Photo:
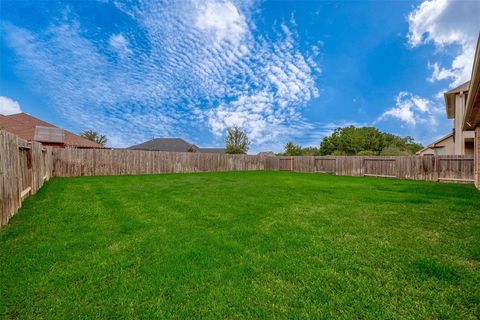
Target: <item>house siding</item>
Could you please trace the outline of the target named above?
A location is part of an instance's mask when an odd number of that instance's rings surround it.
[[[435,149],[439,148],[443,148],[442,152],[444,153],[442,155],[454,155],[455,153],[455,146],[454,137],[452,136],[440,142],[435,144]],[[438,152],[435,153],[438,155],[440,155]]]
[[[456,95],[455,102],[455,118],[454,122],[455,134],[454,155],[464,155],[464,145],[465,133],[463,130],[463,122],[465,111],[465,101],[466,93],[461,93]]]
[[[479,190],[480,188],[480,126],[477,126],[475,130],[475,138],[474,147],[475,151],[474,164],[474,175],[475,185]]]

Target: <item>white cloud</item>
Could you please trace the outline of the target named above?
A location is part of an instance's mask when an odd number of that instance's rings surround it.
[[[470,79],[474,53],[478,34],[480,30],[480,1],[427,0],[421,3],[408,16],[409,29],[408,38],[409,45],[413,48],[425,45],[433,45],[435,49],[435,56],[437,61],[428,62],[428,68],[432,70],[432,74],[427,80],[432,83],[441,80],[448,81],[448,87],[455,87]],[[443,135],[451,129],[451,121],[446,118],[443,97],[444,90],[436,93],[430,98],[421,97],[409,92],[401,92],[395,97],[396,105],[387,110],[378,118],[376,122],[391,119],[400,121],[400,128],[419,139],[425,143],[431,143],[429,137]],[[444,63],[453,55],[449,62]]]
[[[0,96],[0,114],[7,115],[13,114],[20,113],[22,112],[20,106],[18,102],[8,97],[4,96]]]
[[[257,9],[248,4],[237,5],[229,1],[180,1],[167,4],[146,0],[139,3],[125,3],[116,5],[133,21],[138,30],[129,30],[129,39],[122,33],[110,35],[104,40],[117,52],[129,51],[119,59],[112,59],[112,52],[98,46],[99,41],[91,40],[82,25],[81,17],[74,15],[53,24],[38,34],[13,25],[5,25],[7,40],[22,62],[22,70],[35,86],[67,120],[83,129],[86,125],[115,138],[113,146],[125,146],[156,136],[193,136],[200,130],[209,129],[219,140],[228,126],[239,125],[248,132],[254,145],[288,138],[300,129],[312,127],[301,118],[301,110],[306,103],[319,95],[315,82],[316,77],[321,71],[314,58],[320,53],[318,47],[301,51],[292,21],[274,28],[268,38],[253,32],[256,28],[252,18]]]
[[[292,31],[283,23],[281,33],[283,40],[272,44],[262,43],[260,48],[256,48],[254,43],[250,45],[252,53],[258,52],[261,56],[257,58],[257,62],[253,69],[248,70],[249,74],[257,78],[258,90],[240,91],[234,100],[228,103],[223,103],[217,108],[208,112],[209,124],[215,134],[222,135],[228,127],[235,125],[244,128],[252,140],[258,143],[266,143],[288,135],[289,129],[293,123],[301,123],[301,118],[299,106],[311,99],[319,96],[313,75],[313,69],[318,67],[313,61],[307,63],[307,58],[296,49]]]
[[[400,92],[395,98],[395,105],[384,112],[373,124],[381,129],[386,124],[389,131],[402,136],[407,135],[414,137],[416,141],[425,144],[431,143],[432,137],[443,136],[452,130],[452,121],[446,118],[443,95],[434,94],[431,98],[421,97],[409,92]]]
[[[212,32],[218,42],[225,40],[230,41],[235,44],[239,44],[248,31],[245,17],[240,13],[235,5],[229,1],[222,1],[218,2],[208,2],[202,7],[196,20],[196,26],[201,30],[207,32]]]
[[[115,50],[119,53],[122,54],[129,53],[130,51],[128,45],[129,47],[129,43],[128,41],[123,34],[113,34],[109,39],[109,45]]]
[[[428,80],[433,81],[449,79],[451,87],[457,86],[470,79],[477,37],[480,30],[480,1],[429,0],[422,3],[414,10],[408,16],[409,28],[408,40],[411,46],[416,47],[428,43],[433,43],[440,52],[446,50],[447,46],[454,46],[458,49],[458,53],[452,61],[450,66],[443,66],[438,62],[431,64],[433,71],[432,77]]]
[[[385,120],[388,118],[395,118],[409,125],[415,126],[419,122],[425,123],[429,120],[431,124],[435,124],[435,119],[432,115],[441,111],[441,108],[437,106],[435,102],[431,100],[420,97],[408,92],[400,92],[395,99],[396,103],[394,107],[390,108],[381,115],[378,120]]]

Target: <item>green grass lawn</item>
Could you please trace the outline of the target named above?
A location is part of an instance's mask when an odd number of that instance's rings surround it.
[[[232,172],[164,175],[109,177],[57,178],[45,185],[37,194],[26,201],[20,211],[0,233],[0,318],[81,318],[337,318],[352,319],[444,318],[477,319],[480,315],[480,192],[467,185],[279,172]]]

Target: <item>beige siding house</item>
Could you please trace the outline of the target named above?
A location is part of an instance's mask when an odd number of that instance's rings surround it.
[[[474,151],[474,131],[470,130],[465,130],[463,121],[465,116],[467,105],[467,99],[470,86],[470,81],[468,81],[463,84],[449,91],[444,93],[447,117],[453,120],[453,131],[447,135],[434,142],[423,149],[417,152],[417,155],[473,155]]]
[[[470,81],[468,81],[460,86],[447,92],[444,94],[446,106],[447,115],[449,119],[454,119],[454,126],[453,130],[454,138],[454,146],[453,155],[473,155],[474,147],[474,131],[468,130],[464,130],[463,125],[466,109],[467,98],[469,93]]]
[[[417,152],[417,155],[474,155],[474,131],[464,129],[464,122],[467,106],[467,101],[470,85],[470,81],[468,81],[463,84],[449,91],[444,93],[447,117],[453,120],[453,131],[447,135],[429,145],[425,148]]]
[[[454,119],[454,127],[452,133],[436,141],[417,153],[421,155],[430,155],[442,153],[446,155],[474,155],[474,178],[475,184],[480,190],[480,35],[479,33],[473,64],[471,79],[460,86],[449,91],[444,94],[447,114],[449,119]]]
[[[455,154],[455,150],[454,133],[451,133],[437,140],[429,145],[423,149],[417,152],[417,155],[425,156],[432,155],[430,156],[437,155],[451,155]]]

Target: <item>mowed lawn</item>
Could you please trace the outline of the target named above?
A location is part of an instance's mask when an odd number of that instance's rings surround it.
[[[0,233],[0,318],[47,318],[51,319],[96,318],[124,319],[129,318],[334,318],[353,319],[443,318],[474,319],[480,317],[480,192],[468,185],[278,172],[232,172],[106,177],[55,178],[25,202],[21,210]]]

